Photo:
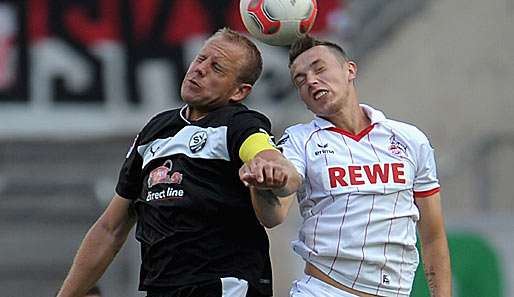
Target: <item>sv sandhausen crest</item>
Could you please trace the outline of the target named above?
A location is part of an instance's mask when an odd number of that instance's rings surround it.
[[[206,131],[196,131],[191,137],[189,143],[189,149],[190,149],[192,153],[196,153],[203,149],[206,143],[208,138],[207,133]]]

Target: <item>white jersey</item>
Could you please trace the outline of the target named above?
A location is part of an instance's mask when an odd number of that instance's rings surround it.
[[[419,261],[416,246],[416,223],[419,218],[419,212],[414,202],[414,197],[426,197],[438,192],[439,188],[433,151],[426,136],[414,126],[388,119],[379,111],[365,105],[361,106],[372,122],[369,127],[356,136],[336,127],[330,122],[318,117],[309,123],[296,125],[288,128],[279,143],[285,156],[293,163],[304,180],[304,186],[297,196],[303,221],[298,240],[292,242],[293,250],[326,274],[343,285],[363,292],[384,296],[409,296],[415,272]]]

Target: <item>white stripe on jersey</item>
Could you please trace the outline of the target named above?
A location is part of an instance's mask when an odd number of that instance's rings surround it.
[[[362,104],[363,109],[371,120],[372,125],[356,136],[335,127],[320,117],[307,124],[296,125],[287,129],[281,145],[284,154],[295,166],[305,180],[303,190],[298,196],[300,211],[304,221],[297,240],[292,243],[294,251],[338,282],[353,289],[382,296],[409,296],[415,271],[418,264],[418,254],[416,248],[416,222],[419,218],[419,212],[414,203],[414,195],[432,193],[439,188],[432,149],[425,135],[415,127],[399,122],[386,119],[382,113]]]
[[[185,126],[172,137],[164,139],[158,139],[143,145],[138,146],[137,150],[143,159],[143,168],[152,160],[165,156],[176,154],[184,154],[191,158],[230,160],[227,144],[227,126],[222,126],[214,128],[212,127],[205,128],[196,126]]]
[[[342,290],[338,288],[332,286],[326,283],[311,276],[305,276],[300,280],[294,281],[292,287],[290,291],[290,297],[359,297],[355,295]]]
[[[246,280],[233,277],[224,277],[226,278],[221,278],[222,286],[222,296],[220,297],[244,297],[247,295],[248,287],[248,283]]]

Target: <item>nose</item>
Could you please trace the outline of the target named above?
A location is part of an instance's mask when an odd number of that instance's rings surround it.
[[[308,87],[309,91],[313,88],[315,88],[319,83],[317,76],[314,74],[308,73],[306,76],[306,83]]]
[[[204,62],[206,61],[203,61],[195,65],[194,72],[195,72],[199,75],[203,77],[204,76],[205,76],[207,71],[206,66],[208,64]]]

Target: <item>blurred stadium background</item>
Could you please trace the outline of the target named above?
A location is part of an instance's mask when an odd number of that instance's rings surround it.
[[[134,135],[151,116],[161,110],[181,106],[177,91],[188,64],[206,36],[221,26],[243,30],[236,0],[37,0],[11,1],[1,0],[0,5],[0,297],[53,296],[63,279],[84,234],[112,197],[118,170]],[[391,117],[414,123],[428,134],[437,153],[454,274],[455,297],[514,297],[514,195],[512,190],[514,159],[514,0],[318,0],[320,12],[314,31],[318,35],[342,42],[359,64],[358,88],[361,101],[377,107]],[[287,125],[307,121],[312,117],[297,98],[288,78],[286,49],[259,44],[264,56],[265,71],[247,104],[269,115],[278,137]],[[300,220],[297,210],[293,207],[286,223],[270,231],[277,297],[286,297],[291,280],[301,274],[302,263],[289,249],[289,241],[295,237]],[[107,297],[129,297],[144,296],[136,291],[139,261],[138,247],[132,235],[126,245],[99,283]],[[422,279],[417,278],[413,297],[429,296]]]

